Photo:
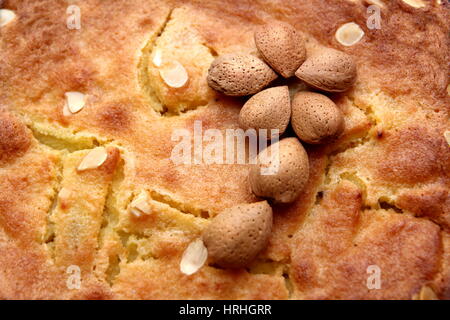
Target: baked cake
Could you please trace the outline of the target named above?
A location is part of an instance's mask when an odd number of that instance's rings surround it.
[[[4,0],[2,6],[0,44],[0,299],[445,299],[450,299],[450,181],[449,116],[450,6],[447,0],[325,0],[187,1],[129,0],[108,1]],[[190,276],[180,271],[180,261],[186,246],[199,237],[214,215],[231,206],[259,201],[248,186],[248,164],[178,164],[171,161],[171,153],[177,142],[171,137],[175,129],[193,130],[195,121],[201,121],[203,129],[238,129],[239,112],[246,99],[228,97],[208,87],[207,74],[212,61],[221,54],[238,53],[260,56],[254,41],[254,28],[273,21],[286,21],[304,35],[308,54],[323,47],[332,47],[353,56],[358,69],[358,79],[349,91],[329,95],[345,116],[345,130],[337,142],[320,145],[303,144],[308,154],[310,173],[306,188],[293,204],[273,204],[273,225],[268,246],[246,268],[228,269],[209,263]],[[345,45],[336,38],[337,30],[349,22],[363,30],[356,44]],[[161,59],[183,71],[187,82],[167,83],[167,74],[160,71]],[[291,94],[306,89],[301,80],[288,79]],[[373,269],[379,273],[380,285],[374,288],[367,285]],[[378,11],[380,19],[377,29],[366,22]],[[132,214],[136,206],[144,214]]]

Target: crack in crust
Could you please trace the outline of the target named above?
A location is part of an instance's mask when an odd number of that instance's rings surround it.
[[[148,71],[150,59],[150,55],[151,55],[155,46],[156,41],[161,35],[164,31],[171,18],[174,9],[171,9],[167,15],[164,21],[161,25],[157,32],[147,41],[146,45],[141,49],[141,55],[138,66],[137,65],[139,83],[144,96],[156,112],[163,113],[167,111],[167,108],[165,108],[160,100],[155,94],[154,90],[150,84],[149,76]]]
[[[379,135],[380,121],[375,115],[371,108],[363,108],[357,105],[352,101],[353,104],[365,112],[366,116],[370,119],[371,125],[362,137],[357,137],[346,141],[344,147],[337,148],[334,146],[325,147],[329,152],[327,156],[328,160],[323,179],[324,183],[318,190],[315,203],[307,211],[305,220],[299,226],[296,232],[297,238],[308,229],[308,224],[305,224],[311,216],[312,212],[323,206],[322,200],[324,191],[329,198],[329,193],[336,193],[335,188],[344,183],[351,183],[358,189],[358,193],[360,198],[360,209],[354,211],[363,214],[367,212],[387,213],[407,215],[415,221],[417,215],[412,211],[404,210],[405,205],[398,206],[396,201],[391,196],[387,195],[380,196],[376,204],[367,203],[367,185],[370,181],[365,181],[358,176],[357,171],[340,171],[339,176],[331,181],[329,169],[334,166],[334,161],[339,155],[352,150],[369,144],[380,139],[383,135]],[[305,297],[308,299],[313,299],[326,297],[341,298],[358,297],[349,293],[338,293],[326,292],[325,285],[322,292],[318,289],[312,293],[308,287],[298,287],[302,283],[307,283],[311,281],[310,276],[298,278],[300,274],[307,272],[302,268],[310,268],[302,264],[308,264],[308,259],[304,257],[305,262],[301,262],[298,257],[301,254],[297,248],[291,252],[294,256],[294,263],[291,267],[291,272],[290,277],[294,278],[297,285],[293,291],[296,298]],[[431,283],[433,288],[439,292],[439,284],[443,276],[448,270],[443,272],[435,270],[428,274],[427,279],[424,285]],[[436,259],[436,268],[442,269],[444,264],[442,260],[442,252],[435,252],[434,258]],[[440,224],[436,217],[425,217],[416,221],[422,221],[433,222],[438,228]],[[363,232],[361,223],[355,222],[357,225],[354,229],[354,237]],[[439,238],[446,234],[444,230],[440,230],[436,227],[434,232]],[[448,298],[444,291],[439,294],[443,298]],[[410,290],[412,298],[414,292]],[[445,191],[442,196],[448,195]]]
[[[206,106],[214,96],[213,90],[209,88],[205,80],[209,65],[217,54],[214,48],[210,46],[192,24],[191,17],[197,13],[185,6],[172,8],[156,35],[152,36],[142,50],[138,66],[138,79],[142,91],[152,108],[162,116],[176,116]],[[186,71],[188,78],[186,84],[179,88],[172,88],[163,76],[164,70],[169,69],[176,62],[181,65]],[[154,60],[159,58],[159,62],[155,64]]]

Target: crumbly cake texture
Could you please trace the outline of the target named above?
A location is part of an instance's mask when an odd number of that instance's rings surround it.
[[[431,288],[440,299],[450,299],[450,150],[443,133],[449,129],[450,100],[447,92],[450,57],[450,10],[447,1],[423,1],[427,6],[416,9],[399,0],[381,1],[381,30],[369,30],[366,26],[368,1],[277,0],[273,1],[167,1],[141,0],[111,1],[93,0],[75,1],[81,10],[81,30],[69,30],[66,26],[68,2],[45,0],[23,1],[5,0],[2,7],[15,11],[17,18],[0,30],[0,298],[11,299],[346,299],[412,299],[425,287]],[[181,273],[178,265],[186,245],[198,238],[212,216],[228,206],[259,201],[249,191],[247,165],[176,165],[168,159],[176,142],[170,140],[174,128],[193,130],[194,120],[201,120],[205,128],[238,128],[238,113],[245,100],[223,97],[208,87],[206,77],[209,65],[216,55],[227,53],[250,53],[258,56],[252,35],[257,26],[273,20],[287,21],[304,34],[309,54],[321,46],[333,47],[352,55],[358,66],[358,81],[348,93],[330,95],[345,114],[345,130],[338,142],[324,146],[306,146],[312,172],[306,189],[293,205],[274,205],[274,225],[268,248],[246,269],[226,270],[206,265],[191,277]],[[166,86],[152,60],[159,49],[164,59],[177,60],[185,67],[189,77],[187,85],[178,89]],[[342,24],[353,21],[366,32],[361,41],[352,47],[341,46],[333,35]],[[109,157],[99,168],[79,172],[75,169],[86,154],[97,145],[105,146]],[[85,107],[76,114],[64,116],[65,92],[83,92],[87,98]],[[129,213],[130,202],[143,191],[149,192],[152,214],[135,217]],[[369,290],[366,285],[369,265],[377,265],[381,271],[381,289]],[[81,269],[81,289],[67,288],[67,266],[76,265]],[[293,81],[290,88],[305,89]]]

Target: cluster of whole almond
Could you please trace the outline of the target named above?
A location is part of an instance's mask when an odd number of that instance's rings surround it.
[[[271,175],[261,175],[262,166],[269,167],[273,164],[259,162],[250,169],[249,178],[252,191],[256,196],[269,199],[276,203],[289,203],[295,200],[307,184],[309,177],[309,166],[308,155],[299,140],[311,144],[320,144],[332,141],[339,137],[344,128],[343,114],[333,101],[321,93],[303,91],[296,93],[291,104],[288,86],[279,86],[262,90],[277,78],[277,73],[286,79],[294,75],[311,87],[325,92],[343,92],[354,84],[356,77],[356,66],[351,57],[345,53],[329,48],[321,49],[307,56],[303,38],[292,26],[279,22],[263,25],[255,33],[255,43],[264,61],[249,54],[227,54],[217,57],[210,67],[207,80],[209,85],[216,90],[231,96],[245,96],[254,94],[244,105],[239,116],[240,126],[244,129],[278,129],[280,135],[284,133],[290,122],[297,137],[282,138],[278,143],[278,171]],[[272,225],[272,209],[266,200],[251,204],[242,204],[225,210],[216,216],[204,231],[202,237],[210,259],[219,266],[232,268],[246,266],[267,245]],[[272,144],[257,156],[270,159]]]

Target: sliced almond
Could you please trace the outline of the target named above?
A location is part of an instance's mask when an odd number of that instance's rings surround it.
[[[450,95],[450,83],[447,87],[447,94]]]
[[[421,0],[402,0],[402,1],[410,6],[414,7],[415,8],[422,8],[426,6],[426,4]]]
[[[9,23],[14,19],[16,15],[12,10],[4,9],[0,9],[0,27],[2,27]]]
[[[153,64],[157,67],[160,67],[162,64],[162,51],[160,49],[156,49],[154,53],[153,60],[152,59]]]
[[[149,198],[147,192],[143,191],[131,202],[130,207],[130,212],[136,216],[139,217],[143,214],[149,214],[153,211],[149,203]]]
[[[449,146],[450,146],[450,131],[448,130],[444,132],[444,136]]]
[[[181,88],[187,83],[188,79],[188,74],[186,70],[182,64],[176,60],[168,62],[163,65],[159,71],[162,78],[167,85],[173,88]]]
[[[108,156],[106,149],[103,147],[98,147],[96,148],[91,150],[83,159],[79,165],[77,169],[78,171],[82,171],[90,169],[94,169],[100,167],[106,160]]]
[[[83,93],[77,92],[67,92],[65,93],[66,99],[66,104],[69,111],[73,114],[78,112],[84,107],[85,103],[85,96]]]
[[[360,41],[364,35],[364,32],[361,27],[357,24],[353,22],[350,22],[343,25],[337,29],[335,36],[337,41],[341,44],[345,46],[352,46]]]
[[[182,258],[180,264],[180,271],[187,275],[191,275],[195,273],[203,266],[206,261],[208,256],[208,252],[206,247],[201,239],[197,239],[189,244],[183,253]]]
[[[431,288],[427,286],[423,286],[419,294],[419,300],[438,300],[438,298],[436,294]]]

